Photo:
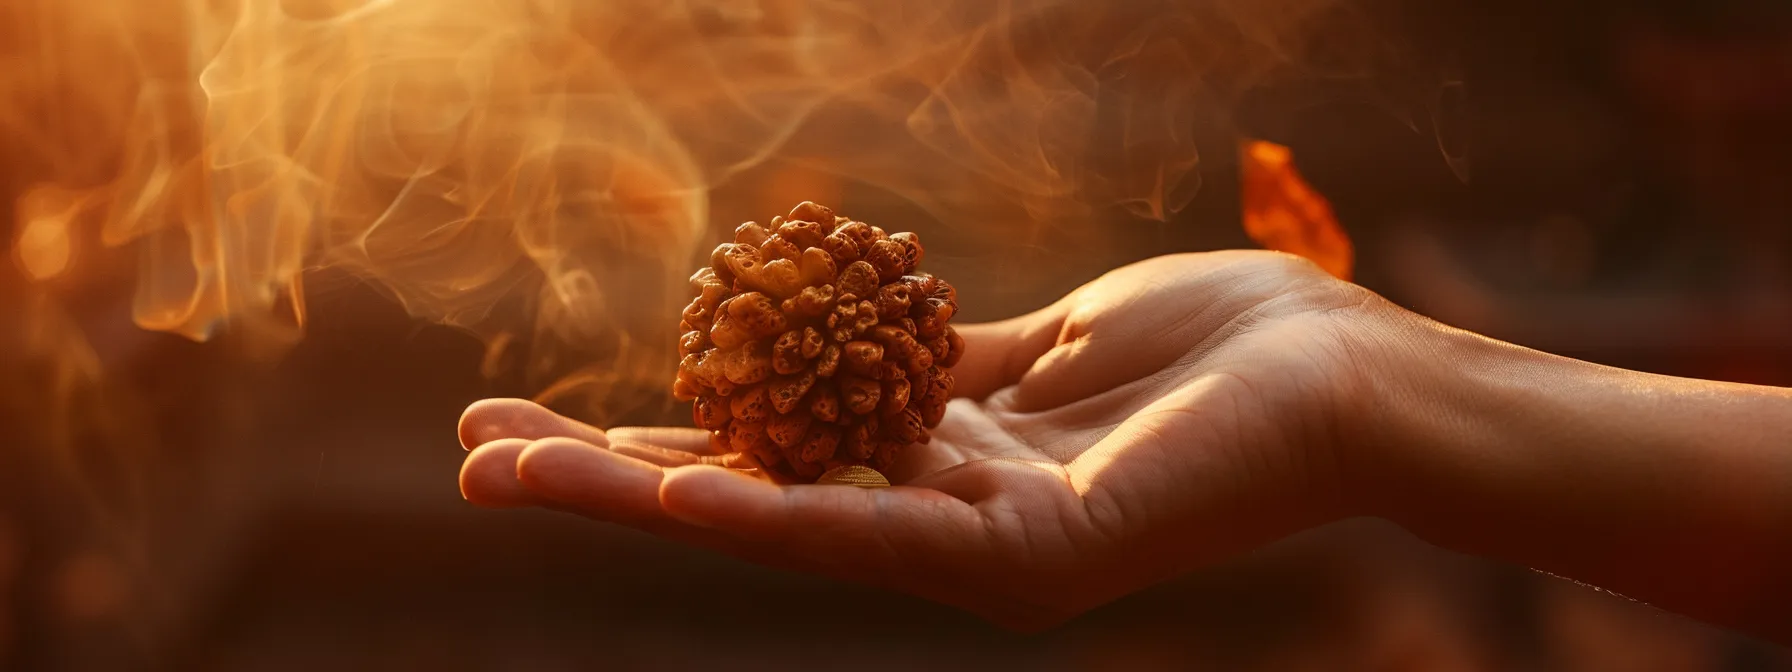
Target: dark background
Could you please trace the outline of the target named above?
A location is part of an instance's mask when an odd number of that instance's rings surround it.
[[[124,294],[96,289],[65,292],[66,323],[86,333],[105,382],[83,388],[83,403],[108,413],[73,418],[72,442],[58,432],[55,386],[82,375],[10,346],[0,356],[8,376],[0,449],[0,666],[19,670],[556,669],[731,668],[971,669],[1792,670],[1785,651],[1521,569],[1441,552],[1380,521],[1350,521],[1301,535],[1256,554],[1128,598],[1043,635],[1015,636],[931,603],[754,567],[619,528],[543,511],[478,511],[458,497],[454,419],[475,398],[530,393],[518,380],[481,377],[482,344],[462,332],[415,322],[370,288],[326,272],[317,277],[308,337],[273,368],[241,366],[225,348],[135,329]],[[1291,145],[1308,180],[1330,198],[1357,247],[1359,282],[1435,319],[1544,350],[1640,370],[1771,384],[1792,385],[1792,161],[1792,40],[1786,12],[1769,3],[1452,1],[1376,3],[1374,12],[1410,43],[1412,57],[1450,63],[1450,84],[1393,77],[1338,89],[1296,83],[1253,91],[1227,118],[1201,120],[1201,146],[1226,148],[1239,131]],[[843,184],[841,209],[886,228],[915,229],[929,242],[929,266],[963,287],[966,320],[1000,317],[1030,309],[1118,264],[1167,252],[1243,246],[1234,162],[1224,151],[1203,151],[1201,192],[1188,209],[1159,224],[1105,211],[1100,245],[990,256],[910,204],[865,185]],[[713,213],[748,211],[771,186],[818,178],[773,161],[715,189]],[[28,315],[38,297],[18,273],[0,272],[0,315]],[[1428,91],[1417,106],[1391,111],[1376,91]],[[716,237],[742,217],[718,217]]]

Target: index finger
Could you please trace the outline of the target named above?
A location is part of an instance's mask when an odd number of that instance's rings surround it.
[[[458,423],[459,440],[465,450],[472,450],[481,445],[502,439],[522,439],[533,440],[559,436],[572,438],[605,447],[609,442],[604,431],[556,413],[532,401],[514,398],[493,398],[476,401],[465,409]]]

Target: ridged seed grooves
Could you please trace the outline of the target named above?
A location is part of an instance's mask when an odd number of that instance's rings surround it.
[[[679,400],[693,402],[693,418],[722,450],[750,455],[762,467],[787,480],[811,483],[825,472],[853,465],[887,471],[904,448],[926,441],[943,416],[954,382],[949,370],[963,355],[964,343],[949,323],[958,308],[953,286],[918,269],[924,250],[914,233],[887,234],[880,228],[839,216],[827,207],[806,201],[764,227],[751,221],[737,228],[734,241],[717,246],[708,265],[691,276],[693,299],[682,315],[679,349],[682,359],[672,391]]]

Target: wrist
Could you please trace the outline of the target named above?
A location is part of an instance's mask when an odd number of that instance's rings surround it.
[[[1358,513],[1388,519],[1433,544],[1566,576],[1701,618],[1792,638],[1792,620],[1784,617],[1783,601],[1792,594],[1792,584],[1779,569],[1792,560],[1792,499],[1784,485],[1792,480],[1792,456],[1784,438],[1792,434],[1792,390],[1702,381],[1620,370],[1530,350],[1456,330],[1408,313],[1364,326],[1358,345],[1368,356],[1341,460]]]
[[[1533,392],[1586,373],[1592,365],[1548,355],[1450,327],[1385,302],[1376,302],[1352,326],[1355,378],[1345,402],[1338,459],[1348,503],[1356,514],[1384,518],[1417,531],[1449,526],[1446,502],[1470,497],[1475,479],[1494,466],[1511,466],[1518,472],[1524,456],[1514,449],[1526,444],[1523,437],[1506,435],[1508,426],[1548,421],[1550,415]]]

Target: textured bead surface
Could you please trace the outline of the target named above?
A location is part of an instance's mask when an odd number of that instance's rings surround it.
[[[939,424],[954,383],[948,369],[960,359],[965,344],[948,323],[957,310],[956,292],[947,282],[917,270],[924,253],[919,237],[906,231],[887,235],[883,229],[837,216],[827,207],[806,201],[768,227],[749,222],[736,229],[734,240],[716,247],[707,266],[691,276],[691,303],[683,313],[678,348],[683,359],[672,388],[677,399],[693,402],[694,424],[714,433],[714,443],[753,457],[762,467],[787,480],[812,483],[827,473],[831,482],[879,481],[904,448],[929,441],[929,430]]]

